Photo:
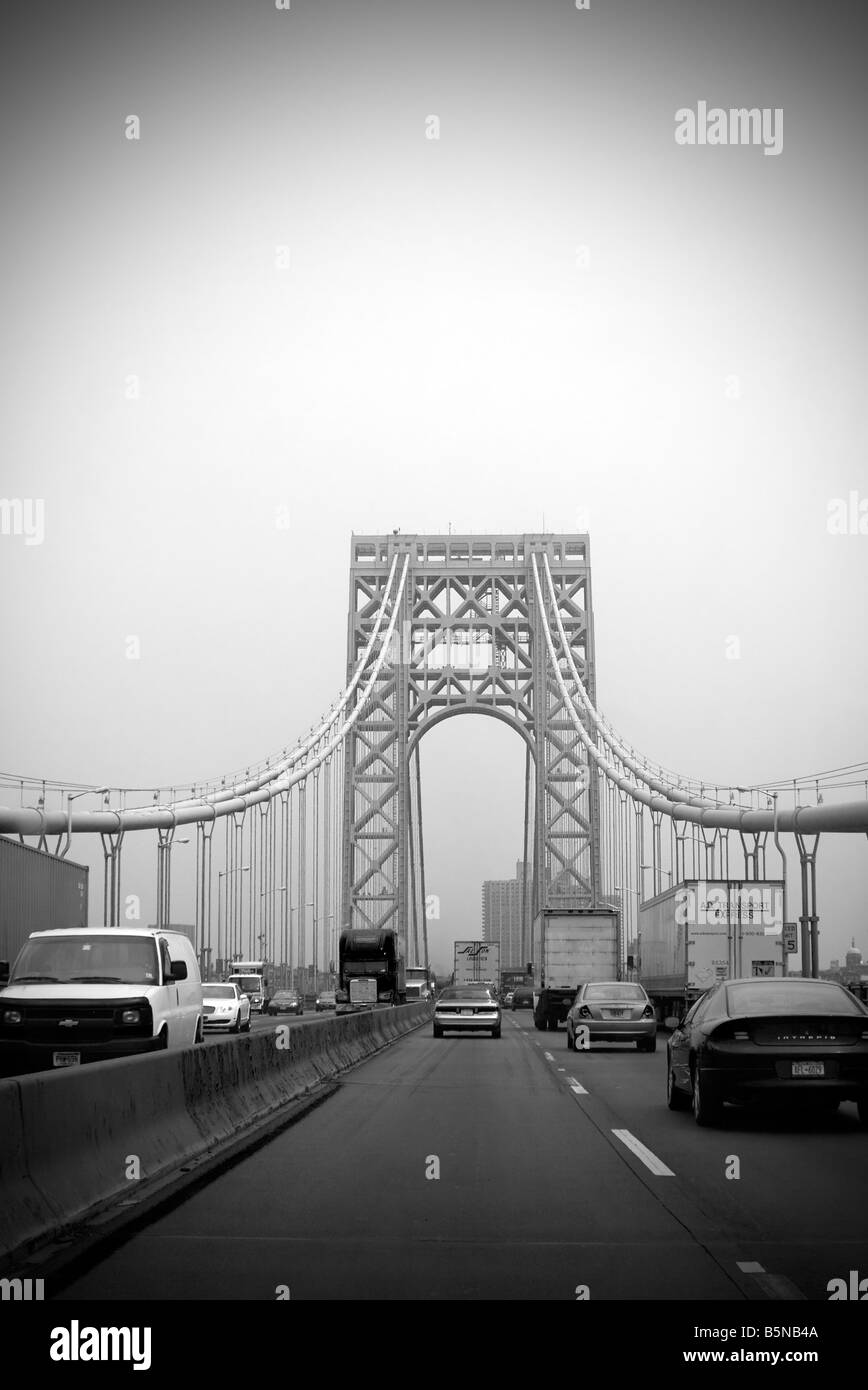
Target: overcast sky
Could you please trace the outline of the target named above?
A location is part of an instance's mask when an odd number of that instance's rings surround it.
[[[147,5],[113,4],[40,4],[18,12],[0,56],[0,124],[4,152],[1,497],[45,500],[42,544],[0,534],[3,603],[0,765],[9,772],[116,785],[188,784],[247,765],[304,733],[344,683],[350,533],[591,529],[599,705],[639,750],[684,773],[735,784],[790,777],[866,758],[868,537],[865,437],[866,96],[859,4],[594,0],[585,12],[566,0],[307,0]],[[451,939],[479,934],[482,879],[511,875],[521,852],[524,754],[520,740],[492,720],[450,720],[422,741],[428,890],[442,899],[433,955],[445,963]],[[867,954],[868,845],[863,835],[820,842],[821,962],[855,939]],[[676,112],[699,105],[777,110],[779,146],[677,144]],[[128,860],[154,920],[152,836]],[[830,533],[828,509],[837,497],[852,507],[849,534]],[[183,850],[175,855],[176,918],[185,914]],[[76,857],[101,866],[99,846],[76,839]],[[92,879],[92,916],[101,921],[101,867]]]

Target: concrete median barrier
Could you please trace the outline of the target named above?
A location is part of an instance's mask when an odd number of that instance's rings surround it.
[[[284,1025],[213,1045],[0,1080],[0,1269],[11,1268],[37,1246],[139,1194],[139,1185],[167,1180],[186,1165],[219,1152],[284,1109],[429,1019],[431,1006],[417,1004],[319,1020],[298,1028]]]

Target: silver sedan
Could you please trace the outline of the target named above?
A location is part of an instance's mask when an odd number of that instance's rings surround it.
[[[656,1048],[657,1023],[654,1009],[644,989],[640,984],[631,982],[596,982],[581,985],[567,1016],[567,1048],[578,1051],[592,1042],[635,1042],[639,1051],[654,1052]]]
[[[433,1020],[433,1034],[435,1038],[444,1036],[445,1030],[490,1031],[494,1038],[501,1038],[501,1008],[487,987],[478,985],[450,986],[443,990],[436,1002]]]

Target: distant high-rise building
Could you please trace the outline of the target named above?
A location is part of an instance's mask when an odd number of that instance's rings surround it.
[[[527,911],[530,912],[532,866],[519,861],[516,865],[516,875],[514,879],[484,881],[482,889],[482,939],[500,944],[500,962],[502,970],[523,968],[528,961],[523,957],[522,931],[523,871],[527,871]],[[525,953],[529,951],[529,941],[524,944]]]

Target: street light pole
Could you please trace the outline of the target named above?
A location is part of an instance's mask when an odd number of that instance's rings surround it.
[[[224,953],[222,957],[220,953],[221,943],[221,913],[222,879],[231,877],[236,874],[249,872],[250,866],[246,865],[218,872],[218,908],[217,943],[218,959],[222,959],[225,965],[228,958],[230,944],[227,939],[223,941]],[[228,937],[228,883],[227,885],[227,904],[225,932]]]

